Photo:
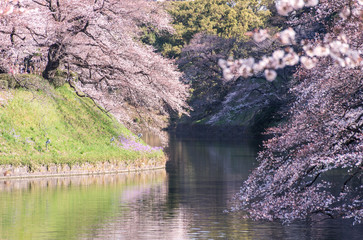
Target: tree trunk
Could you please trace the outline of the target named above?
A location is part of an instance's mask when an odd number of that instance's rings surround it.
[[[49,47],[48,56],[48,60],[45,69],[42,74],[44,78],[49,80],[50,79],[54,77],[56,71],[60,65],[61,62],[65,55],[65,50],[66,52],[65,46],[60,43],[54,43]]]

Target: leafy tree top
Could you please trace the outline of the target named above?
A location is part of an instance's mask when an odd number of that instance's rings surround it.
[[[173,23],[177,33],[181,35],[184,41],[188,43],[196,33],[203,32],[226,38],[244,38],[244,34],[249,30],[254,28],[263,26],[270,12],[265,6],[271,3],[271,0],[265,0],[261,1],[257,0],[196,0],[194,1],[181,1],[173,2],[169,12],[174,18]]]

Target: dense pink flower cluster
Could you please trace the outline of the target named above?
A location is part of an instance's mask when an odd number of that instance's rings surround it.
[[[322,33],[312,40],[304,42],[305,60],[301,59],[303,66],[297,68],[293,81],[291,91],[295,99],[286,115],[285,121],[267,131],[271,138],[264,142],[264,148],[259,154],[258,159],[260,163],[245,182],[236,197],[237,202],[233,210],[240,210],[247,212],[247,216],[256,219],[280,220],[289,222],[298,219],[305,219],[316,214],[333,218],[341,217],[354,219],[354,223],[360,223],[363,219],[363,104],[363,76],[361,55],[363,48],[363,21],[354,15],[347,18],[330,18],[338,15],[345,6],[361,6],[361,1],[341,0],[322,1],[314,10],[306,13],[302,18],[291,20],[295,25],[304,24],[311,19],[319,19],[326,29],[327,33]],[[274,54],[282,57],[282,52]],[[316,56],[320,60],[314,60]]]
[[[158,4],[152,1],[136,0],[116,0],[104,1],[70,0],[57,1],[53,0],[13,0],[0,5],[0,68],[3,61],[13,66],[18,61],[27,57],[37,55],[47,56],[43,76],[51,79],[57,69],[77,73],[78,87],[108,110],[121,109],[126,105],[141,109],[148,113],[155,112],[166,115],[170,112],[185,113],[188,107],[185,101],[188,95],[187,86],[180,81],[181,74],[172,60],[164,58],[151,47],[143,44],[137,40],[141,31],[140,26],[147,25],[163,31],[173,32],[173,28],[169,24],[169,16]],[[124,122],[132,122],[132,116],[122,115]],[[7,9],[15,9],[10,13]]]
[[[312,44],[304,40],[299,43],[303,48],[304,52],[296,53],[292,47],[288,47],[283,50],[276,50],[272,56],[263,56],[261,60],[257,61],[253,58],[233,60],[220,60],[218,65],[222,68],[225,81],[230,81],[241,76],[245,78],[250,77],[260,72],[264,72],[265,78],[269,81],[274,81],[277,75],[276,70],[289,66],[293,66],[301,63],[306,69],[310,69],[314,68],[321,57],[330,57],[337,64],[343,67],[353,68],[363,66],[362,51],[351,47],[349,43],[346,35],[342,34],[336,37],[328,33],[322,42],[316,42]],[[272,36],[270,36],[267,30],[263,29],[256,31],[253,35],[253,40],[258,43],[269,39],[273,41],[277,41],[282,45],[296,45],[296,32],[290,27]],[[292,11],[299,9],[305,6],[313,6],[317,5],[318,1],[291,0],[282,0],[277,2],[276,7],[280,14],[286,15]],[[345,22],[349,18],[359,21],[363,20],[363,6],[359,0],[351,5],[346,5],[341,9],[340,16]]]

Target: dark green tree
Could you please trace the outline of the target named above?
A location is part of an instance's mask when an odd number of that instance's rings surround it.
[[[270,11],[265,7],[271,4],[272,0],[197,0],[193,1],[178,1],[168,2],[166,7],[169,13],[173,18],[172,22],[175,29],[175,33],[158,32],[148,26],[144,26],[144,34],[142,38],[143,42],[154,45],[158,50],[162,52],[164,56],[175,57],[179,56],[183,47],[188,44],[193,37],[198,33],[203,33],[229,39],[229,38],[246,39],[245,33],[255,28],[265,27],[267,19],[270,15]]]
[[[270,13],[265,7],[269,1],[245,0],[197,0],[193,1],[174,2],[168,12],[173,16],[173,23],[177,33],[182,36],[183,40],[187,43],[191,40],[196,33],[202,32],[226,38],[244,38],[244,34],[251,29],[264,26],[264,23]]]

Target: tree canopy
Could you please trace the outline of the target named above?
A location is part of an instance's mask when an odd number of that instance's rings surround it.
[[[1,28],[0,32],[1,52],[9,70],[19,60],[35,54],[42,55],[46,60],[43,76],[48,79],[52,79],[58,69],[76,73],[79,81],[78,86],[96,99],[109,110],[118,109],[123,104],[163,113],[170,112],[183,112],[187,106],[184,101],[187,95],[186,86],[179,81],[180,75],[172,61],[164,58],[160,55],[154,52],[152,47],[142,44],[137,40],[141,25],[149,25],[163,31],[172,31],[167,14],[155,2],[140,0],[108,0],[96,1],[82,0],[78,1],[72,0],[59,1],[55,0],[25,0],[17,2],[9,2],[9,6],[20,11],[4,15],[0,22]],[[126,117],[125,121],[133,121]]]
[[[267,7],[273,1],[269,0],[259,1],[255,0],[196,0],[194,1],[174,1],[167,4],[167,9],[172,18],[171,23],[175,29],[175,33],[170,35],[164,32],[150,31],[145,31],[144,41],[154,44],[165,56],[174,57],[179,56],[182,48],[192,40],[196,33],[201,33],[218,36],[226,39],[231,38],[246,39],[245,33],[250,30],[264,26],[270,14],[270,12]]]
[[[361,223],[363,216],[363,187],[362,183],[363,175],[363,95],[362,54],[363,46],[362,23],[363,5],[362,1],[336,0],[321,2],[312,8],[300,9],[299,5],[284,1],[279,10],[287,14],[297,8],[300,17],[292,16],[287,23],[294,29],[311,28],[317,20],[323,27],[314,32],[314,39],[303,39],[300,43],[311,61],[308,65],[304,59],[300,59],[302,65],[297,68],[291,87],[291,93],[295,99],[285,113],[285,121],[267,131],[271,138],[264,142],[264,148],[258,155],[259,165],[244,183],[237,197],[236,209],[246,211],[248,216],[257,219],[290,221],[298,219],[305,219],[314,215],[323,215],[333,218],[341,217],[354,219],[356,223]]]
[[[245,38],[244,34],[249,30],[258,27],[262,27],[266,18],[271,12],[265,8],[267,1],[245,0],[237,0],[233,1],[229,0],[197,0],[191,1],[175,2],[169,12],[173,17],[173,24],[177,31],[187,43],[191,40],[196,33],[201,32],[227,38]]]

